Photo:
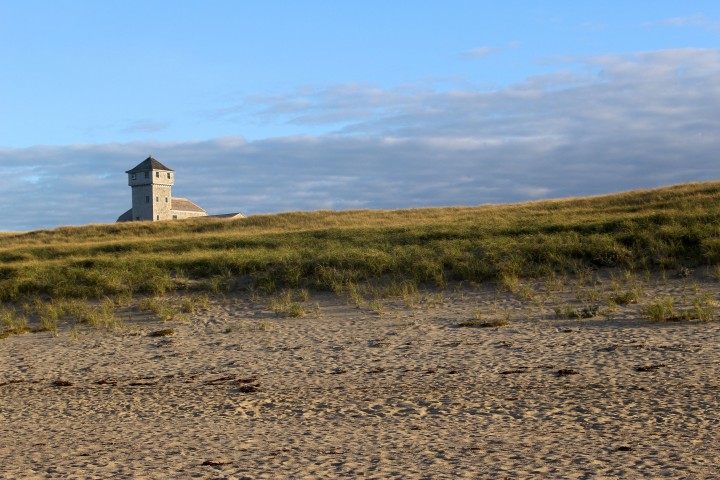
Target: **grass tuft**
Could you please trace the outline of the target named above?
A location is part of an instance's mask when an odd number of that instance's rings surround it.
[[[600,308],[596,305],[588,305],[581,308],[580,309],[568,306],[562,306],[554,309],[557,319],[586,319],[593,318],[599,315]]]
[[[280,293],[270,300],[270,309],[279,317],[292,317],[296,318],[305,316],[308,312],[303,305],[294,301],[296,297],[295,292],[291,289],[287,289],[280,292]],[[300,290],[297,296],[301,302],[309,298],[308,290]]]
[[[2,334],[2,338],[6,338],[13,335],[20,335],[31,332],[27,325],[28,321],[26,315],[18,314],[13,308],[0,308],[0,323],[4,326],[4,331],[0,333]]]
[[[647,305],[644,310],[645,314],[653,321],[660,322],[669,321],[679,319],[675,316],[674,303],[672,297],[663,297]]]
[[[613,302],[618,305],[624,305],[638,302],[640,298],[640,293],[637,289],[632,289],[620,294],[611,296],[610,299]]]
[[[163,329],[156,331],[154,331],[148,334],[149,337],[162,337],[171,336],[175,335],[175,330],[171,328],[165,328],[167,329]]]

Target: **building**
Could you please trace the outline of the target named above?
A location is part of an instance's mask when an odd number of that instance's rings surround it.
[[[173,198],[171,190],[175,180],[175,172],[152,157],[149,157],[132,169],[127,171],[128,177],[128,184],[132,190],[132,208],[121,215],[116,221],[120,222],[131,221],[155,221],[181,219],[196,217],[208,217],[207,212],[190,200],[183,198]],[[243,218],[241,213],[217,215],[214,217],[233,218]]]

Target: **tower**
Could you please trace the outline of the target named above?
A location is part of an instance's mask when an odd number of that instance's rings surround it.
[[[166,167],[156,159],[150,156],[132,169],[127,171],[128,177],[128,184],[132,189],[132,221],[144,220],[155,221],[172,219],[172,200],[171,189],[174,184],[174,171]]]

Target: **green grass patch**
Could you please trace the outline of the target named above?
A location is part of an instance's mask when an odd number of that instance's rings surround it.
[[[632,289],[627,291],[610,297],[611,301],[618,305],[624,305],[638,302],[640,298],[640,291],[636,289]]]
[[[555,308],[555,314],[558,319],[586,319],[593,318],[599,315],[599,307],[596,305],[589,305],[578,308],[568,306],[562,306]]]
[[[20,302],[40,296],[52,300],[113,298],[117,303],[130,302],[134,295],[157,297],[179,290],[199,290],[205,293],[223,295],[240,285],[267,297],[287,289],[324,290],[352,296],[359,305],[368,303],[360,291],[351,292],[351,285],[395,281],[394,296],[403,296],[409,304],[416,304],[418,286],[445,288],[449,283],[494,281],[523,298],[532,299],[536,294],[520,280],[531,277],[562,278],[570,274],[586,282],[587,273],[606,266],[628,270],[694,268],[703,265],[714,267],[720,264],[720,181],[595,197],[494,206],[434,208],[387,211],[326,211],[261,215],[235,220],[203,219],[174,222],[131,222],[123,224],[96,225],[0,235],[0,302]],[[196,306],[182,305],[177,310],[193,310]]]
[[[700,321],[707,322],[715,319],[716,306],[710,297],[699,297],[694,300],[692,306],[679,308],[675,306],[675,302],[672,297],[667,296],[656,300],[648,304],[644,309],[645,315],[651,320],[656,322],[681,321]]]
[[[296,318],[305,316],[309,311],[303,304],[298,302],[305,302],[309,297],[309,293],[307,290],[303,289],[296,292],[291,289],[288,289],[281,292],[270,300],[269,307],[278,317],[292,317]]]
[[[652,302],[647,305],[644,310],[647,317],[654,321],[659,322],[678,320],[680,319],[675,313],[674,300],[670,297],[663,297]]]

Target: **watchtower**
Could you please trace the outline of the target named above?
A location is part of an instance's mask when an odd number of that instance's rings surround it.
[[[132,189],[132,215],[131,220],[146,220],[155,221],[172,219],[172,198],[171,189],[174,184],[174,171],[165,166],[153,157],[150,156],[132,169],[127,171],[129,185]]]

